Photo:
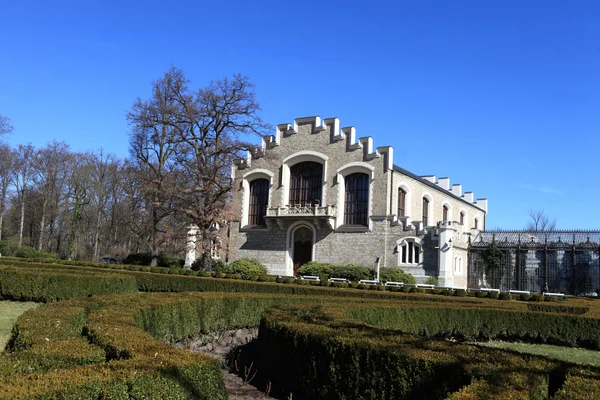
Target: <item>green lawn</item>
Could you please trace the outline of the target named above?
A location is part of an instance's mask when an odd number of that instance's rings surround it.
[[[40,303],[28,302],[0,301],[0,352],[3,351],[10,336],[12,328],[18,317],[26,311],[33,308],[37,307]]]
[[[515,343],[499,341],[491,341],[483,343],[481,342],[473,343],[479,346],[494,348],[505,349],[527,354],[540,355],[544,356],[550,359],[566,361],[584,365],[600,366],[600,351],[596,351],[584,349],[556,346],[544,344],[537,344]]]

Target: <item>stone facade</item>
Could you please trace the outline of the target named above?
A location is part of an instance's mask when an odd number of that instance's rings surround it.
[[[462,185],[450,185],[449,178],[420,177],[393,165],[393,148],[388,146],[374,148],[372,137],[357,138],[354,127],[341,128],[338,118],[309,117],[296,119],[293,124],[278,125],[275,135],[265,138],[261,149],[249,153],[248,157],[235,163],[232,168],[233,190],[232,205],[236,219],[230,222],[230,260],[242,257],[255,258],[266,264],[272,274],[293,275],[300,264],[309,260],[338,264],[375,265],[378,258],[381,267],[399,267],[423,281],[429,276],[438,277],[441,285],[466,288],[467,252],[468,238],[474,228],[484,229],[487,209],[487,199],[474,200],[472,192],[462,193]],[[298,200],[298,185],[303,185],[299,170],[302,165],[317,166],[303,190],[312,194],[310,203]],[[263,191],[262,201],[255,188],[259,179],[268,186],[268,194]],[[403,216],[398,216],[399,188],[404,192]],[[423,222],[423,198],[427,199],[427,226]],[[362,222],[351,223],[354,214]],[[258,208],[261,224],[256,223]],[[362,179],[356,187],[354,177]],[[365,212],[369,213],[366,219],[359,218]]]

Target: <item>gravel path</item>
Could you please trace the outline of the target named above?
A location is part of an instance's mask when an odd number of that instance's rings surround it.
[[[192,339],[185,340],[174,344],[175,347],[187,349],[191,351],[204,353],[220,359],[222,362],[222,371],[226,388],[230,399],[235,400],[266,399],[272,399],[268,396],[253,385],[251,377],[254,371],[250,371],[249,376],[245,379],[232,372],[227,364],[228,360],[228,356],[233,349],[238,346],[244,345],[255,339],[258,333],[258,328],[245,329],[226,331],[212,334],[208,334]]]

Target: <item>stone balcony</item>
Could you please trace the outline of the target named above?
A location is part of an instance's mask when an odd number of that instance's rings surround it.
[[[334,229],[336,214],[336,208],[332,205],[326,206],[298,206],[272,207],[268,208],[265,218],[268,229],[277,229],[285,230],[294,222],[302,220],[310,222],[318,229]]]

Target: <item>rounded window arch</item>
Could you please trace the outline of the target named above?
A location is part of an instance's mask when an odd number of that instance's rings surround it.
[[[459,221],[461,225],[464,225],[467,220],[467,215],[465,211],[461,209],[459,215]]]
[[[433,210],[434,210],[433,198],[427,193],[422,196],[422,203],[421,207],[422,217],[422,222],[424,227],[433,225],[435,223]]]
[[[411,197],[411,191],[409,186],[405,183],[401,183],[397,188],[397,210],[396,210],[398,218],[403,217],[409,217],[411,214],[411,204],[412,206]]]
[[[262,169],[257,169],[244,174],[242,182],[243,194],[243,198],[241,222],[241,226],[256,227],[265,227],[264,217],[266,216],[269,203],[270,193],[270,188],[272,184],[274,174],[270,171]]]
[[[474,219],[473,229],[480,229],[479,224],[479,220],[476,216]]]
[[[453,216],[452,213],[452,208],[451,204],[446,201],[443,202],[442,211],[442,221],[452,221]]]
[[[336,181],[338,187],[337,220],[337,227],[344,226],[353,226],[370,228],[370,218],[372,199],[372,185],[375,167],[365,162],[352,162],[345,165],[337,170]]]
[[[295,153],[283,159],[281,182],[283,189],[283,206],[292,205],[305,205],[323,204],[326,197],[326,183],[328,156],[318,152],[306,150]],[[320,171],[320,183],[319,176],[317,164],[321,164]],[[299,174],[304,174],[304,177],[299,178]],[[307,171],[313,168],[311,174]]]

